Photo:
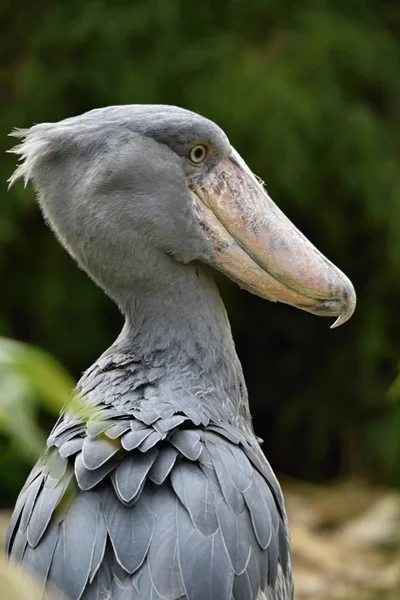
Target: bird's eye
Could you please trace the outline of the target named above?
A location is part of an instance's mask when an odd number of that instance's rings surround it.
[[[207,153],[207,149],[204,145],[198,144],[193,147],[190,151],[189,156],[190,160],[194,163],[198,163],[202,162],[205,158]]]

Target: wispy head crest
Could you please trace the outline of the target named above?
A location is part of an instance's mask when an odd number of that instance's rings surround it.
[[[8,135],[21,139],[21,143],[6,152],[19,155],[18,165],[14,172],[8,180],[8,190],[18,179],[23,179],[25,187],[32,178],[34,169],[39,158],[42,158],[48,147],[48,141],[43,134],[42,126],[38,125],[28,129],[16,128]]]

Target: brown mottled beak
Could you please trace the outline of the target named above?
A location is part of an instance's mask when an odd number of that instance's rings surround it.
[[[348,320],[354,312],[356,301],[355,291],[349,279],[317,250],[278,208],[237,152],[233,150],[231,155],[214,162],[211,157],[207,168],[190,177],[189,184],[199,219],[206,235],[214,249],[213,265],[244,288],[264,298],[285,303],[318,315],[338,317],[332,327],[336,327]]]

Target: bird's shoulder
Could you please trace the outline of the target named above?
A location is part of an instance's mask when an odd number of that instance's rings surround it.
[[[290,599],[292,582],[287,524],[280,487],[255,438],[233,425],[196,410],[196,402],[176,404],[148,394],[130,405],[130,414],[120,411],[114,405],[92,403],[91,413],[64,412],[49,438],[47,452],[33,470],[18,498],[7,537],[7,550],[17,560],[64,590],[72,600],[101,598],[100,588],[112,591],[112,598],[186,598],[257,599],[262,589],[275,600]],[[135,392],[143,394],[139,385]]]

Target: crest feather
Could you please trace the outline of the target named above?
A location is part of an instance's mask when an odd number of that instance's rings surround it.
[[[8,180],[9,188],[19,179],[23,179],[25,188],[29,181],[33,179],[35,167],[39,159],[42,159],[49,149],[49,141],[45,136],[44,126],[37,125],[27,129],[15,128],[9,135],[13,137],[19,138],[23,141],[6,152],[14,154],[19,156],[17,167],[11,176]]]

